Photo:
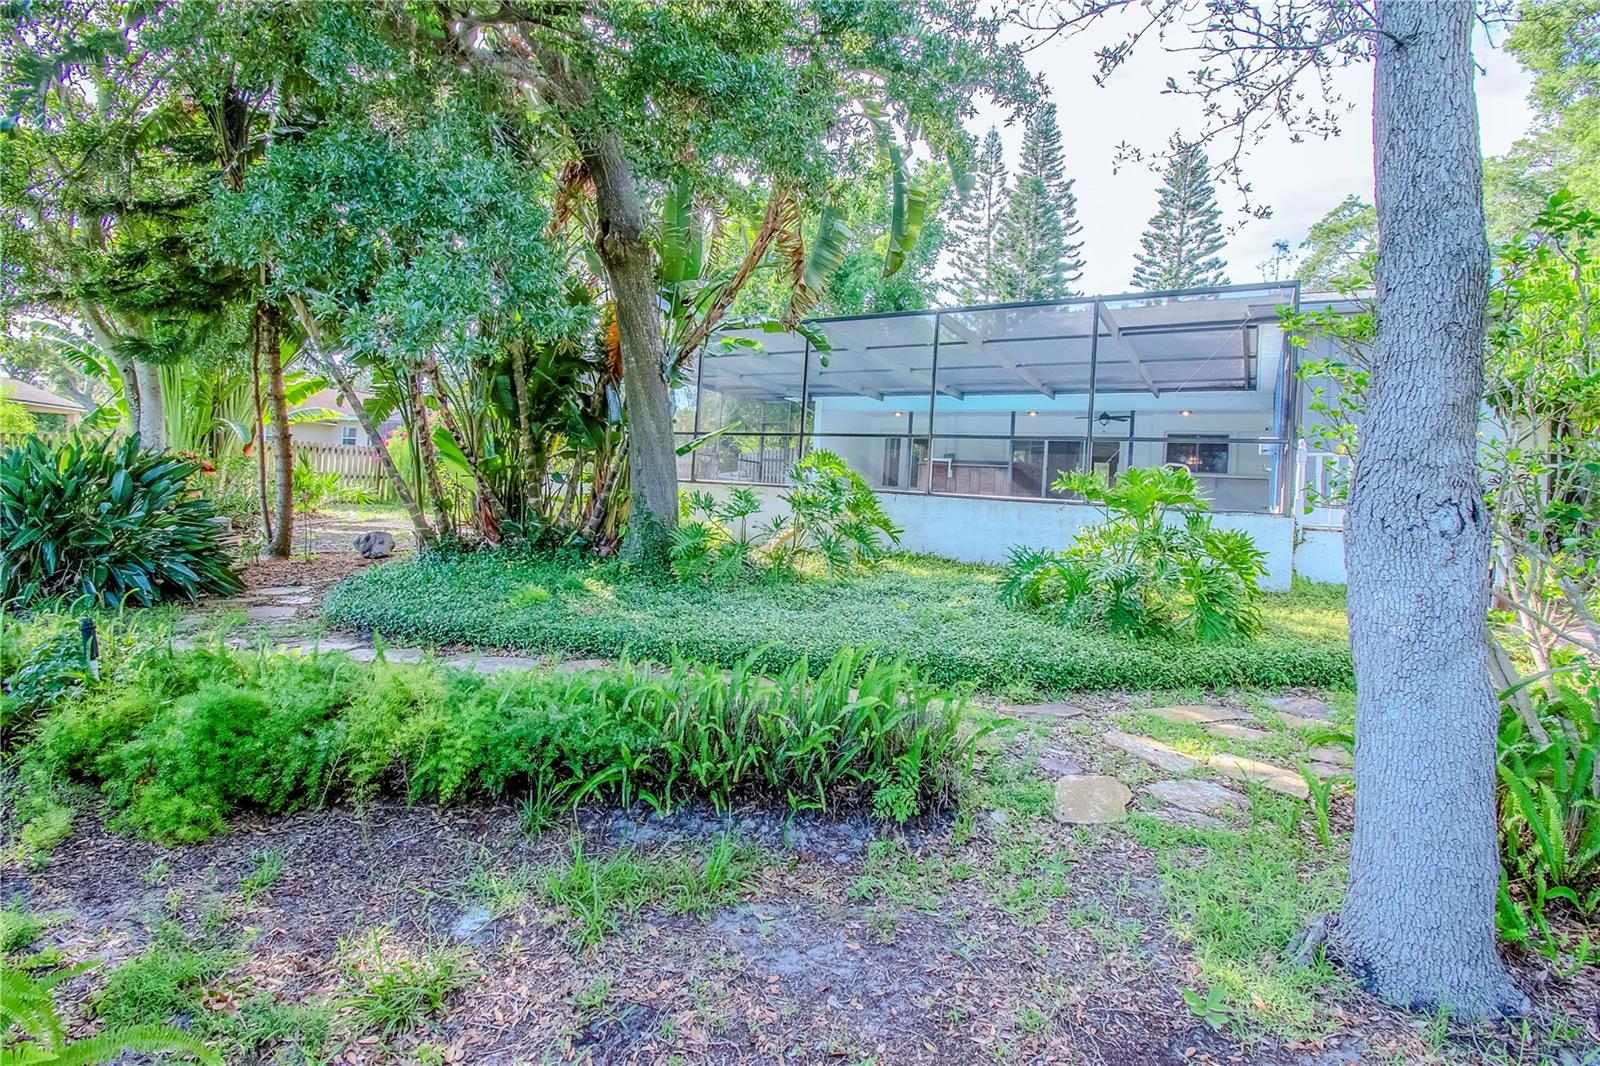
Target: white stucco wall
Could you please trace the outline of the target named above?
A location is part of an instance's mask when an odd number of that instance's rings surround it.
[[[901,550],[930,553],[967,562],[1003,563],[1013,545],[1060,547],[1069,544],[1079,527],[1101,520],[1101,512],[1090,506],[1051,502],[1038,502],[905,493],[883,492],[877,495],[886,513],[902,528]],[[1261,583],[1268,590],[1285,590],[1290,587],[1294,561],[1294,523],[1291,517],[1265,514],[1219,513],[1214,516],[1218,527],[1246,530],[1267,557],[1267,571]],[[771,486],[749,486],[763,502],[762,518],[770,518],[784,509],[778,497],[782,490]],[[692,487],[722,498],[731,490],[730,486],[697,484]]]
[[[1294,552],[1294,572],[1312,581],[1340,584],[1346,584],[1343,530],[1331,528],[1302,528],[1300,541]]]

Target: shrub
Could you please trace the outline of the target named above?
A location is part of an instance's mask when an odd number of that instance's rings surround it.
[[[1079,531],[1075,544],[1063,551],[1014,547],[1000,595],[1010,605],[1046,612],[1066,625],[1144,636],[1184,636],[1212,643],[1252,634],[1260,628],[1255,598],[1265,559],[1246,532],[1215,529],[1198,486],[1185,467],[1126,470],[1113,486],[1103,474],[1066,473],[1054,483],[1058,490],[1076,493],[1103,506],[1107,520]],[[1168,520],[1181,514],[1182,523]]]
[[[189,493],[189,479],[195,467],[170,453],[141,450],[136,437],[118,443],[75,434],[56,447],[34,439],[0,453],[0,541],[6,563],[0,571],[0,603],[17,607],[60,596],[83,597],[97,603],[119,603],[130,597],[143,605],[174,597],[193,598],[204,592],[235,592],[241,588],[221,541],[212,503]]]
[[[1503,871],[1498,913],[1501,936],[1510,942],[1533,942],[1547,953],[1558,954],[1560,942],[1552,930],[1547,912],[1563,904],[1587,922],[1600,912],[1600,799],[1594,788],[1597,761],[1600,757],[1600,671],[1589,669],[1559,683],[1553,695],[1541,689],[1532,693],[1532,705],[1546,739],[1541,738],[1509,699],[1504,706],[1498,742],[1499,821]]]
[[[890,544],[898,543],[901,530],[886,516],[867,482],[834,453],[815,449],[797,462],[790,472],[791,489],[779,496],[791,513],[773,521],[771,553],[790,560],[802,553],[813,553],[825,563],[831,576],[856,564],[880,559]]]
[[[774,801],[798,809],[875,809],[898,820],[949,803],[970,765],[975,737],[959,727],[964,700],[927,682],[902,663],[843,651],[814,678],[803,660],[771,679],[758,675],[754,655],[726,674],[714,667],[679,661],[666,674],[635,665],[573,675],[511,670],[490,677],[439,667],[356,663],[341,655],[245,657],[219,651],[153,652],[111,692],[87,694],[44,717],[23,753],[27,779],[87,781],[101,785],[121,826],[158,839],[196,841],[221,830],[230,814],[245,808],[279,812],[397,789],[412,799],[448,800],[522,792],[572,805],[589,798],[667,810],[698,797],[722,807],[741,797]]]
[[[761,571],[792,574],[804,557],[820,560],[831,579],[854,567],[880,559],[902,532],[886,515],[869,485],[836,455],[826,451],[812,451],[794,464],[789,473],[791,487],[779,497],[789,510],[752,532],[748,521],[762,508],[759,498],[748,488],[735,489],[724,502],[702,491],[682,497],[682,522],[673,535],[672,562],[679,579],[723,583]]]
[[[340,478],[336,472],[319,472],[312,464],[308,456],[303,453],[295,462],[292,472],[292,488],[296,508],[302,513],[310,514],[317,512],[336,495],[340,487]]]

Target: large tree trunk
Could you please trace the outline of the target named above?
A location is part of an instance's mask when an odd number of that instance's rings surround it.
[[[135,361],[132,365],[139,395],[138,418],[135,424],[141,439],[141,446],[148,449],[161,449],[167,447],[164,396],[158,367],[152,364]]]
[[[672,534],[679,512],[676,456],[669,393],[663,366],[664,352],[653,255],[644,234],[645,218],[629,164],[623,155],[619,138],[610,133],[599,135],[595,148],[585,151],[585,160],[595,183],[599,229],[598,249],[614,297],[623,365],[623,387],[630,460],[630,517],[622,554],[636,561],[664,565],[668,559]]]
[[[261,340],[268,378],[268,403],[272,422],[276,428],[274,439],[274,463],[276,494],[274,522],[269,552],[273,557],[286,559],[291,555],[294,520],[293,451],[282,359],[279,310],[270,304],[263,304],[261,319]]]
[[[1527,1009],[1496,954],[1494,909],[1499,873],[1494,798],[1497,699],[1489,681],[1485,635],[1489,593],[1489,526],[1476,463],[1476,432],[1482,383],[1487,261],[1471,48],[1473,9],[1467,0],[1427,3],[1380,3],[1374,109],[1379,247],[1377,269],[1377,334],[1346,527],[1350,627],[1357,683],[1356,818],[1347,895],[1335,932],[1336,948],[1373,991],[1388,1001],[1425,1011],[1441,1006],[1472,1017],[1498,1016]]]
[[[620,136],[594,122],[593,88],[565,59],[530,42],[531,51],[546,78],[545,90],[551,93],[573,130],[595,190],[597,234],[596,245],[613,296],[623,367],[623,395],[628,435],[630,514],[623,556],[637,561],[666,566],[679,508],[676,458],[654,258],[646,236],[646,215]]]
[[[116,364],[123,383],[122,392],[128,411],[128,427],[130,432],[138,432],[142,413],[138,380],[133,361],[117,354],[115,350],[116,339],[111,326],[98,309],[86,302],[80,302],[80,309],[94,341],[107,358]]]
[[[433,543],[434,534],[425,517],[410,486],[401,475],[388,451],[376,425],[361,400],[351,380],[335,357],[326,351],[323,333],[302,298],[290,293],[289,302],[304,330],[316,362],[331,376],[345,401],[352,409],[367,436],[381,467],[395,488],[397,496],[407,510],[420,546]]]

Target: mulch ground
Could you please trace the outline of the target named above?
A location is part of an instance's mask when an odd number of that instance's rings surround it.
[[[4,870],[0,891],[52,919],[43,941],[72,960],[99,959],[101,971],[141,951],[158,922],[176,920],[193,929],[221,906],[227,935],[248,944],[245,964],[207,990],[206,1010],[230,1011],[263,994],[288,1002],[338,998],[340,941],[386,925],[401,944],[467,943],[482,975],[431,1028],[387,1041],[357,1042],[339,1050],[339,1062],[411,1062],[424,1041],[453,1062],[1064,1062],[1113,1066],[1193,1062],[1300,1064],[1426,1061],[1420,1022],[1351,993],[1326,1007],[1349,1020],[1346,1033],[1313,1043],[1239,1045],[1204,1025],[1183,1003],[1192,970],[1168,923],[1152,858],[1122,832],[1041,824],[1034,848],[1067,857],[1063,892],[1018,905],[1002,853],[981,819],[972,840],[957,847],[945,822],[905,832],[898,847],[935,876],[962,861],[973,871],[908,904],[861,890],[877,828],[863,821],[800,820],[788,828],[770,813],[687,811],[664,819],[594,811],[530,840],[513,806],[417,807],[381,805],[240,821],[227,836],[195,847],[168,848],[116,835],[86,817],[42,871]],[[581,947],[571,916],[538,900],[537,890],[489,922],[466,885],[474,871],[537,869],[564,862],[577,838],[592,858],[629,846],[641,857],[703,845],[724,827],[770,850],[739,902],[701,919],[647,906],[596,947]],[[237,888],[266,848],[283,851],[284,873],[265,894],[246,904]],[[1491,1047],[1464,1044],[1448,1060],[1475,1061]],[[67,988],[84,995],[94,979],[83,976]]]

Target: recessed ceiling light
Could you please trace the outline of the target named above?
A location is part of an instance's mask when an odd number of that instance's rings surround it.
[[[1189,417],[1191,414],[1191,410],[1185,409],[1180,411],[1181,417]]]
[[[899,410],[893,411],[893,416],[897,418],[902,417],[903,412]]]
[[[1029,417],[1037,417],[1038,413],[1036,410],[1031,410],[1027,412]]]

